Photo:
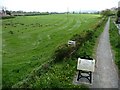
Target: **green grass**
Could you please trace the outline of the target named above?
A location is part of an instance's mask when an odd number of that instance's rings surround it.
[[[67,59],[61,62],[56,64],[53,66],[52,67],[47,73],[43,74],[39,77],[38,76],[38,80],[37,78],[36,81],[32,83],[29,87],[32,88],[40,88],[38,87],[43,88],[87,88],[86,86],[82,85],[73,85],[72,80],[73,82],[73,78],[76,72],[76,68],[77,60],[73,59],[69,58],[71,59]]]
[[[30,88],[40,88],[38,87],[43,88],[83,88],[87,90],[89,87],[83,84],[84,85],[73,85],[73,79],[76,73],[77,61],[78,57],[84,56],[85,55],[84,53],[85,51],[86,55],[90,56],[92,58],[96,59],[96,55],[95,57],[96,52],[95,51],[98,39],[99,39],[99,35],[101,34],[104,29],[105,24],[107,19],[101,24],[101,27],[97,28],[97,29],[94,33],[94,34],[91,39],[87,40],[88,41],[84,43],[77,51],[74,56],[68,59],[65,59],[61,62],[58,63],[54,65],[49,69],[47,73],[43,74],[39,77],[40,76],[36,76],[36,80],[30,84],[29,85]]]
[[[96,23],[100,20],[99,15],[83,14],[79,15],[72,15],[72,14],[67,17],[66,15],[57,15],[29,16],[23,16],[10,19],[4,19],[2,25],[3,25],[3,29],[2,32],[3,36],[2,40],[3,44],[2,49],[3,47],[3,87],[10,87],[20,81],[27,77],[30,72],[34,69],[38,67],[44,63],[52,59],[51,58],[51,57],[56,49],[59,45],[67,43],[68,40],[75,34],[83,32],[83,31],[91,28],[94,27],[95,23]]]
[[[120,72],[120,35],[119,35],[117,27],[115,26],[112,20],[111,19],[110,26],[110,39],[111,45],[113,50],[115,63],[116,63],[119,69]]]

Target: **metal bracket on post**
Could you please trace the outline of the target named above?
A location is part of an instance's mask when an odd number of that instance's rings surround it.
[[[90,71],[85,71],[79,70],[77,81],[79,81],[79,79],[83,78],[87,78],[91,84],[92,82],[92,72]],[[88,74],[86,75],[88,76],[84,75],[86,76],[82,75],[82,73]]]

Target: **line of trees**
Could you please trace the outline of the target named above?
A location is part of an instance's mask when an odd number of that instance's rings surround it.
[[[35,11],[31,12],[17,11],[10,11],[5,8],[7,7],[1,7],[2,13],[2,14],[7,15],[11,15],[9,16],[13,15],[17,16],[26,15],[43,15],[56,14],[67,14],[65,13],[74,14],[88,14],[89,12],[74,12],[76,11],[70,12],[65,12],[61,13],[55,12],[37,12]],[[104,10],[100,12],[91,12],[91,13],[95,14],[99,14],[99,13],[104,16],[109,16],[116,15],[117,8],[113,8],[113,10],[109,9]],[[118,9],[117,16],[120,17],[120,12]]]
[[[111,16],[115,18],[116,18],[116,23],[119,24],[120,24],[120,10],[118,8],[114,8],[112,9],[108,9],[101,11],[101,15],[104,17],[107,16]]]
[[[118,8],[117,14],[116,23],[119,24],[120,24],[120,10]]]
[[[10,11],[5,8],[7,7],[1,7],[1,12],[3,16],[10,15],[11,17],[11,12]]]
[[[114,10],[108,9],[101,11],[101,15],[106,16],[111,16],[116,15],[117,9],[117,8]]]

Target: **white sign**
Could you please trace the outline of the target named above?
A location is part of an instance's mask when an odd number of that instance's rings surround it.
[[[95,62],[94,58],[93,60],[90,60],[78,58],[77,69],[78,70],[89,71],[94,72]]]
[[[69,40],[68,43],[68,45],[73,45],[75,47],[76,46],[76,42],[74,41]]]

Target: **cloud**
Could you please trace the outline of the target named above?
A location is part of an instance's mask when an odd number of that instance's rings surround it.
[[[6,9],[12,10],[16,10],[31,11],[56,11],[62,12],[67,11],[67,8],[69,8],[69,11],[73,11],[88,10],[102,10],[107,8],[111,8],[115,6],[117,7],[118,3],[119,0],[0,0],[1,5],[0,6],[4,6],[8,8]]]

